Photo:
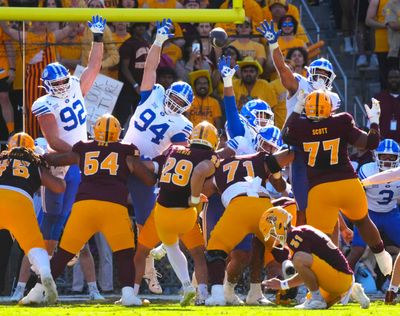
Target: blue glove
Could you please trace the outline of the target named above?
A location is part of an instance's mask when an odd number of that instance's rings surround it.
[[[225,57],[224,55],[219,59],[218,64],[218,68],[221,74],[224,83],[224,87],[228,87],[232,86],[232,79],[235,73],[239,68],[240,67],[236,64],[232,69],[230,66],[231,57],[229,56]]]
[[[263,36],[273,48],[277,47],[277,42],[279,37],[281,33],[281,30],[278,30],[277,33],[274,29],[274,22],[272,21],[269,23],[265,20],[260,24],[262,28],[257,28],[258,32],[260,32]]]
[[[96,34],[103,34],[104,32],[105,27],[106,23],[106,19],[103,19],[103,17],[98,15],[92,17],[92,22],[88,21],[88,26],[93,33]]]
[[[156,38],[154,42],[154,44],[160,47],[162,47],[163,43],[170,38],[171,38],[175,35],[173,33],[172,35],[170,30],[172,26],[172,22],[171,19],[164,19],[161,23],[157,21],[156,24],[157,29]]]

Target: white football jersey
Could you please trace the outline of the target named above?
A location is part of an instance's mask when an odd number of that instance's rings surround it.
[[[42,96],[35,101],[32,106],[32,113],[37,117],[49,114],[53,114],[57,123],[59,133],[59,137],[71,146],[80,141],[87,141],[87,113],[80,85],[80,81],[77,77],[71,76],[70,79],[70,88],[68,98],[62,99],[49,95]]]
[[[169,115],[164,112],[164,104],[165,90],[161,85],[156,84],[148,98],[142,104],[138,106],[130,120],[129,127],[122,141],[136,145],[139,149],[142,156],[150,158],[153,158],[163,153],[174,141],[174,137],[179,134],[188,138],[192,132],[193,124],[183,115]]]
[[[313,91],[314,89],[311,85],[311,83],[304,77],[299,74],[294,73],[294,75],[299,84],[298,88],[295,94],[290,97],[288,93],[286,103],[287,111],[287,115],[286,120],[293,111],[295,106],[297,102],[297,98],[300,92],[301,90],[302,92],[307,94]],[[325,90],[326,93],[329,94],[332,104],[332,111],[334,111],[340,107],[340,101],[339,95],[329,90]]]
[[[400,181],[397,181],[389,183],[376,185],[366,186],[365,188],[368,201],[368,206],[369,210],[380,213],[386,213],[391,211],[397,207],[397,201],[400,197]],[[371,162],[361,166],[359,172],[359,178],[364,179],[380,172],[379,168],[376,162]]]
[[[243,118],[239,113],[241,123],[242,123],[245,131],[244,135],[242,137],[238,137],[236,140],[240,140],[236,145],[235,141],[232,142],[228,142],[228,146],[232,149],[234,150],[236,155],[243,155],[256,153],[256,150],[254,148],[255,140],[257,133],[256,131],[251,125],[247,124],[245,118]],[[232,140],[235,138],[232,138],[227,127],[227,124],[225,124],[225,128],[228,140],[228,141],[232,139]]]

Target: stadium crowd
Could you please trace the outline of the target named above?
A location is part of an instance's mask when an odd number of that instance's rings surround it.
[[[400,161],[399,107],[400,79],[398,52],[400,45],[397,1],[355,1],[355,7],[348,7],[351,1],[332,1],[332,11],[344,36],[344,53],[358,53],[357,66],[364,67],[369,63],[378,66],[382,91],[364,108],[369,125],[357,127],[351,115],[341,110],[341,100],[333,88],[335,72],[330,61],[322,57],[324,42],[311,43],[303,26],[298,8],[286,0],[243,0],[246,17],[243,24],[219,23],[175,23],[168,19],[152,23],[107,22],[98,14],[87,23],[30,22],[23,29],[21,23],[0,22],[0,102],[3,121],[0,135],[9,145],[0,155],[0,238],[0,288],[4,287],[4,278],[11,246],[14,238],[24,253],[11,298],[21,304],[56,303],[57,297],[56,280],[67,265],[74,266],[73,291],[81,292],[86,280],[90,300],[104,300],[102,293],[114,292],[114,285],[122,290],[120,305],[143,305],[138,296],[143,279],[152,293],[159,294],[163,292],[153,263],[166,255],[182,287],[182,307],[194,300],[197,305],[273,305],[265,296],[265,290],[276,294],[276,303],[291,302],[302,288],[308,291],[305,301],[295,307],[302,309],[325,309],[340,301],[345,304],[350,298],[368,309],[369,299],[365,293],[386,292],[386,304],[394,304],[400,281],[400,259],[393,263],[399,252],[400,241],[395,229],[400,219],[398,203],[400,187],[399,181],[373,182],[375,174],[396,170]],[[92,0],[48,0],[29,3],[37,7],[142,8],[230,8],[233,1],[191,0],[128,0],[114,1]],[[101,116],[95,122],[92,135],[88,135],[85,99],[100,73],[123,83],[112,113]],[[234,291],[247,267],[249,271],[249,290],[244,302]],[[209,34],[216,27],[222,28],[229,37],[225,45],[216,46]],[[98,251],[99,271],[97,275],[89,241]],[[189,277],[188,256],[194,260],[194,275]],[[113,280],[113,261],[117,265],[118,283]],[[81,74],[73,75],[78,64],[84,67]],[[357,34],[353,34],[354,15],[358,22]],[[373,48],[367,38],[375,36]],[[10,0],[1,5],[16,5]]]

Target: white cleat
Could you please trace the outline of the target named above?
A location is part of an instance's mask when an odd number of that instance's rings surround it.
[[[24,297],[24,293],[25,287],[17,286],[14,291],[13,295],[10,297],[10,301],[13,302],[18,302]]]
[[[150,251],[150,255],[156,260],[161,260],[166,254],[167,253],[165,249],[163,244],[160,244],[158,247],[154,248]]]
[[[385,250],[384,249],[381,253],[375,254],[374,254],[378,265],[380,270],[384,276],[390,275],[392,271],[393,264],[393,260],[391,255]]]
[[[58,295],[56,285],[51,275],[52,274],[46,276],[42,276],[41,278],[41,281],[45,291],[45,298],[48,304],[52,305],[55,304],[58,298]]]
[[[324,300],[320,300],[314,299],[310,298],[312,299],[306,299],[305,302],[299,305],[297,305],[293,308],[300,309],[304,309],[308,310],[317,309],[327,309],[327,304]]]
[[[360,304],[361,308],[365,309],[369,308],[370,304],[370,300],[365,293],[363,288],[361,284],[357,283],[354,283],[351,290],[351,297],[352,299]]]
[[[145,276],[144,274],[143,278],[148,286],[149,289],[152,293],[157,294],[162,294],[163,291],[161,286],[158,280],[158,278],[161,278],[162,276],[154,267],[153,269],[146,271]]]
[[[104,301],[105,299],[100,293],[98,290],[94,290],[89,293],[89,300],[94,301]]]
[[[274,303],[269,300],[263,295],[261,293],[261,296],[252,295],[249,293],[246,298],[246,304],[249,305],[262,306],[275,305]]]
[[[194,287],[190,285],[191,286],[189,286],[185,288],[183,293],[183,297],[180,302],[180,304],[182,307],[190,305],[190,304],[192,300],[195,296],[196,295],[196,291]]]
[[[128,306],[140,306],[143,304],[142,303],[141,299],[134,295],[134,291],[132,287],[129,287],[127,286],[122,288],[122,294],[121,299],[115,302],[115,304],[119,305]]]
[[[20,305],[43,304],[46,300],[45,295],[45,290],[44,286],[40,283],[37,283],[29,292],[26,296],[22,298],[19,302]]]
[[[205,305],[208,306],[225,306],[226,304],[224,293],[224,290],[222,285],[213,285],[211,289],[211,294],[205,301]]]

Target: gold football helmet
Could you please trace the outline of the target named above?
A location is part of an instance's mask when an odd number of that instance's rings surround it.
[[[94,140],[101,142],[117,142],[120,136],[121,130],[120,122],[113,115],[109,114],[105,114],[98,118],[93,128],[94,134]]]
[[[34,151],[35,147],[35,146],[33,138],[28,134],[23,132],[22,132],[14,134],[12,137],[9,138],[8,145],[8,149],[10,150],[17,147],[21,147],[28,148]]]
[[[328,118],[331,114],[332,108],[332,104],[329,95],[325,92],[321,90],[315,90],[307,95],[305,102],[304,108],[306,116],[310,119],[315,121],[319,121],[322,119]]]
[[[216,150],[218,146],[219,142],[219,138],[217,129],[210,123],[206,121],[203,121],[195,126],[190,137],[190,144],[197,144],[204,145],[211,148],[211,149]]]
[[[290,228],[292,216],[282,207],[278,206],[279,207],[272,207],[262,214],[259,224],[259,228],[263,235],[266,242],[270,237],[274,237],[275,239],[273,246],[275,248],[283,248],[286,242],[288,226]]]

